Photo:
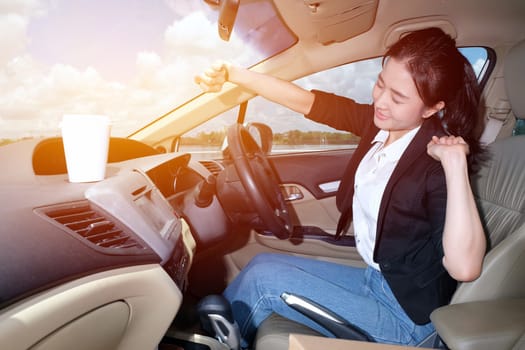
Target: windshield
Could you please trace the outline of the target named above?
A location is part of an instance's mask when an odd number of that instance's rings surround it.
[[[235,27],[229,42],[220,40],[217,30],[218,11],[203,1],[191,0],[11,0],[0,5],[0,49],[0,139],[3,144],[25,138],[60,135],[59,123],[64,114],[103,114],[110,117],[112,124],[112,136],[124,137],[161,116],[201,92],[192,79],[216,60],[226,60],[245,66],[250,66],[291,46],[295,41],[277,16],[270,1],[253,1],[241,6],[237,18],[243,19]]]

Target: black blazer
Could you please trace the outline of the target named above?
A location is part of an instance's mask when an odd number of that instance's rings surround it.
[[[374,257],[397,299],[409,317],[417,324],[425,324],[430,322],[429,315],[437,307],[448,304],[456,286],[456,282],[449,275],[442,264],[443,252],[442,241],[447,197],[444,173],[440,163],[427,155],[426,146],[433,135],[440,136],[444,134],[437,117],[433,117],[426,120],[403,154],[386,186],[379,209]],[[349,99],[331,94],[314,91],[316,99],[308,118],[330,125],[339,129],[347,130],[361,136],[361,140],[348,165],[342,180],[337,196],[337,206],[342,213],[351,213],[355,174],[360,161],[372,146],[371,142],[379,130],[373,123],[373,106],[358,104]]]

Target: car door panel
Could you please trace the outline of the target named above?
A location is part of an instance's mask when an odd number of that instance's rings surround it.
[[[341,240],[334,240],[337,223],[340,214],[337,208],[335,199],[336,191],[327,193],[321,189],[320,185],[340,181],[353,149],[338,150],[317,152],[291,153],[279,155],[273,155],[269,157],[281,181],[281,186],[299,191],[301,198],[289,201],[295,226],[303,227],[303,234],[294,235],[290,240],[281,240],[270,234],[265,234],[254,232],[246,246],[230,254],[230,262],[239,272],[249,260],[256,254],[266,252],[274,252],[313,257],[345,264],[361,266],[363,263],[353,243],[353,236],[351,232]]]
[[[309,191],[315,199],[334,197],[336,192],[329,192],[323,191],[320,185],[327,184],[341,180],[344,171],[353,152],[353,148],[310,152],[279,154],[274,154],[269,157],[274,167],[278,174],[282,184],[293,184],[300,185]]]
[[[340,181],[353,150],[345,149],[346,150],[324,151],[320,152],[290,153],[283,155],[272,155],[270,159],[281,181],[281,185],[286,191],[288,196],[293,195],[289,202],[291,208],[295,226],[308,226],[317,227],[330,234],[334,234],[339,216],[339,212],[336,206],[335,199],[338,187],[333,187],[329,190],[323,190],[323,185],[330,184],[336,184]]]

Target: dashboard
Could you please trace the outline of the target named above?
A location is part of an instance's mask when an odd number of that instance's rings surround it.
[[[167,198],[175,195],[175,182],[178,182],[179,191],[189,189],[209,173],[197,163],[195,171],[190,168],[190,155],[180,153],[159,154],[130,140],[127,148],[125,139],[118,140],[118,148],[110,149],[110,161],[107,166],[106,178],[100,182],[86,183],[70,183],[65,172],[62,145],[59,139],[46,139],[25,141],[0,147],[0,161],[10,166],[0,174],[0,220],[2,220],[0,240],[0,280],[10,282],[0,287],[0,310],[29,296],[79,278],[111,269],[148,264],[160,264],[182,292],[186,286],[188,273],[196,247],[195,240],[187,222],[172,206]],[[186,179],[177,181],[183,174]]]

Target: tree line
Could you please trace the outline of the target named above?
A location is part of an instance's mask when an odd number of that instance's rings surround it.
[[[286,132],[273,134],[273,145],[316,145],[323,144],[332,145],[357,144],[360,138],[350,133],[349,133],[314,131],[291,130]],[[181,138],[181,143],[190,146],[220,146],[225,138],[226,136],[226,131],[212,131],[210,132],[201,132],[194,136],[185,136]]]

